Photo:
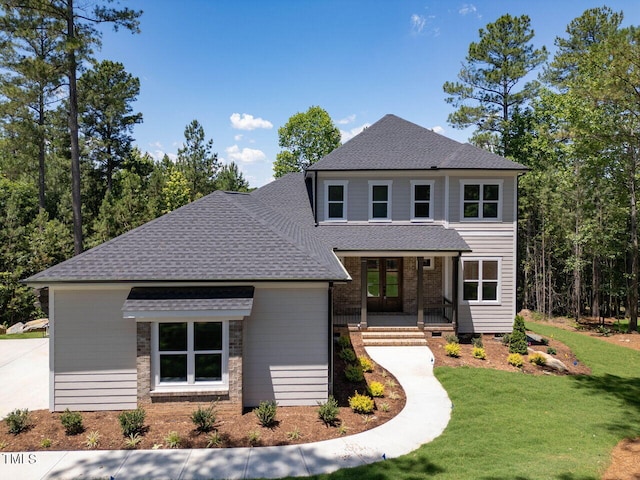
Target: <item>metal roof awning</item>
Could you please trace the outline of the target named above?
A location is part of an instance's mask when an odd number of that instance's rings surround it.
[[[131,289],[122,309],[124,318],[134,318],[139,321],[155,318],[214,317],[241,318],[250,315],[253,305],[254,287],[240,286],[232,286],[228,287],[135,287]]]

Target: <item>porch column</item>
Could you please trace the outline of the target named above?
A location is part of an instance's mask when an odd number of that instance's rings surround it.
[[[365,257],[361,257],[361,309],[360,328],[367,329],[367,289],[368,285],[367,268],[367,260]]]
[[[452,257],[453,268],[452,277],[452,281],[453,285],[452,294],[453,309],[452,310],[452,321],[454,329],[457,330],[458,310],[459,298],[458,300],[459,284],[459,262],[460,254],[457,256]]]
[[[423,268],[424,258],[419,256],[417,259],[417,325],[418,329],[424,329],[424,302],[423,273],[424,275]]]

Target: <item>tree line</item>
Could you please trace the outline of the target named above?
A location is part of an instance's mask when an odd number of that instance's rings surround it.
[[[101,41],[99,27],[104,24],[138,34],[141,11],[111,8],[109,1],[93,2],[91,7],[79,6],[72,0],[3,0],[0,6],[0,324],[27,320],[38,314],[31,289],[21,284],[20,280],[209,193],[216,189],[248,191],[249,185],[235,164],[221,165],[200,123],[196,119],[185,127],[183,144],[174,160],[166,156],[158,162],[134,146],[133,129],[144,117],[133,108],[140,91],[140,80],[127,72],[123,64],[112,60],[97,61],[93,55]]]
[[[555,54],[550,58],[546,47],[536,47],[529,17],[505,15],[479,31],[479,40],[470,45],[466,59],[456,81],[444,83],[443,88],[455,110],[449,117],[449,123],[458,128],[474,127],[472,143],[520,162],[531,169],[519,179],[519,266],[518,297],[521,306],[550,315],[591,316],[627,315],[630,319],[630,330],[637,330],[639,260],[638,255],[638,182],[640,155],[640,32],[637,26],[622,27],[623,14],[605,6],[587,10],[569,23],[564,34],[555,38]]]

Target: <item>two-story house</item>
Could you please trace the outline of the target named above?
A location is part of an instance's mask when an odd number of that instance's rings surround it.
[[[527,168],[467,144],[462,144],[389,114],[302,173],[289,174],[249,194],[218,191],[27,279],[27,283],[48,293],[50,332],[50,410],[119,410],[151,402],[219,400],[241,408],[274,398],[281,405],[313,405],[326,399],[331,388],[333,325],[350,323],[362,329],[406,324],[420,330],[496,333],[511,331],[515,307],[517,177]]]

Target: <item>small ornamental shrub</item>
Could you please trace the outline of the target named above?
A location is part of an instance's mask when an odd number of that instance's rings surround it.
[[[341,358],[347,362],[350,363],[354,362],[356,359],[356,355],[353,349],[351,348],[343,348],[341,352],[339,354],[340,358]]]
[[[64,426],[66,435],[76,435],[82,433],[84,430],[82,415],[78,412],[72,412],[67,408],[61,415],[60,419],[63,426]]]
[[[124,445],[125,443],[125,448],[130,449],[136,449],[138,445],[142,442],[142,438],[139,433],[133,433],[129,435],[125,438]]]
[[[300,429],[296,425],[293,430],[286,433],[288,440],[292,441],[296,441],[300,439],[302,436]]]
[[[486,352],[484,348],[480,347],[474,346],[472,352],[473,357],[478,359],[485,360],[486,358]]]
[[[254,446],[259,444],[260,442],[261,435],[259,431],[257,430],[248,431],[247,438],[250,444]]]
[[[359,394],[356,390],[355,395],[349,398],[349,405],[353,412],[363,414],[367,414],[372,412],[374,408],[374,402],[372,398],[366,395]]]
[[[374,381],[369,384],[368,388],[369,392],[372,397],[383,397],[384,395],[384,386],[381,382]]]
[[[373,363],[369,358],[365,357],[359,357],[359,362],[361,367],[364,372],[372,372],[373,370]]]
[[[338,417],[339,409],[337,400],[332,396],[330,395],[327,401],[323,403],[318,402],[319,406],[318,410],[317,410],[319,418],[327,425],[334,425]]]
[[[27,430],[30,428],[29,410],[27,409],[19,410],[21,409],[15,409],[6,416],[5,421],[8,427],[8,432],[15,435]]]
[[[101,436],[98,431],[92,431],[87,435],[86,439],[85,444],[88,448],[93,449],[97,448]]]
[[[517,314],[514,321],[513,331],[509,345],[509,352],[513,354],[513,353],[517,353],[523,355],[527,354],[528,343],[527,342],[526,331],[523,317]]]
[[[50,448],[52,444],[52,440],[48,438],[44,438],[41,442],[41,447],[44,448]]]
[[[205,408],[199,407],[192,413],[190,417],[195,426],[197,431],[204,433],[208,432],[212,430],[217,420],[216,404],[212,403],[209,407]]]
[[[472,345],[477,348],[484,348],[482,335],[478,335],[480,336],[474,337],[472,339]]]
[[[164,439],[168,447],[171,448],[176,449],[180,447],[181,443],[181,438],[177,431],[170,431]]]
[[[517,353],[513,353],[508,356],[507,361],[510,365],[514,366],[519,368],[523,366],[523,359],[521,355]]]
[[[253,411],[261,425],[266,428],[269,428],[275,425],[276,421],[275,419],[277,411],[277,404],[275,400],[261,402],[258,407],[253,410]]]
[[[557,350],[553,347],[548,347],[547,349],[547,353],[551,355],[555,355],[557,354]]]
[[[388,412],[390,411],[390,407],[388,403],[385,402],[380,405],[380,410],[383,412]]]
[[[223,443],[223,438],[222,436],[219,432],[215,431],[207,435],[207,448],[218,447],[220,447]]]
[[[539,353],[535,353],[529,356],[529,362],[539,366],[543,366],[546,365],[547,361],[545,357],[541,354]]]
[[[461,352],[461,348],[459,344],[457,343],[447,343],[445,346],[445,351],[448,356],[457,358],[460,357]]]
[[[347,434],[349,429],[349,427],[343,422],[342,421],[339,427],[338,426],[338,431],[339,435],[343,436]]]
[[[459,342],[459,338],[454,334],[450,334],[446,336],[445,339],[448,344],[458,344]]]
[[[350,347],[351,343],[350,341],[350,337],[346,335],[341,335],[338,339],[338,345],[343,348],[347,348]]]
[[[507,346],[509,346],[511,339],[511,334],[507,333],[502,336],[501,341],[502,345]]]
[[[388,394],[388,398],[392,400],[397,400],[401,398],[399,394],[395,391],[393,390]]]
[[[118,417],[124,436],[130,438],[136,434],[141,435],[144,431],[144,422],[146,415],[146,411],[140,407],[134,410],[122,412]]]
[[[358,383],[364,380],[364,373],[362,367],[359,365],[350,365],[345,368],[344,372],[347,379],[348,380],[353,383]]]

